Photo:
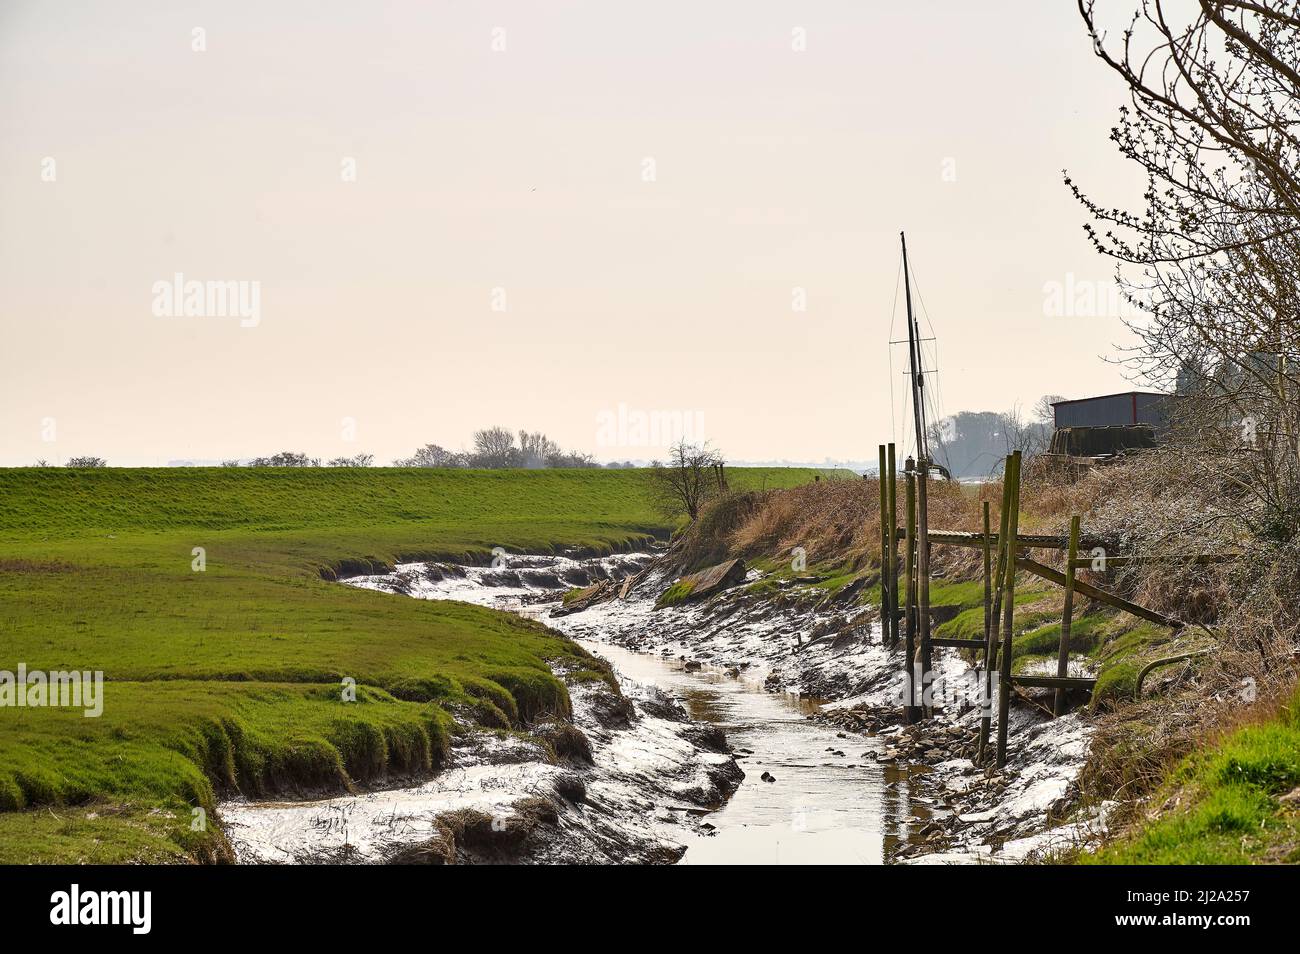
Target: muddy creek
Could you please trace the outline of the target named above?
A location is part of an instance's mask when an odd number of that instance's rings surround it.
[[[682,864],[881,864],[885,849],[906,833],[912,810],[906,777],[893,766],[873,761],[881,745],[874,739],[843,737],[806,719],[818,704],[791,694],[764,692],[760,673],[731,676],[717,669],[688,672],[679,662],[591,640],[579,640],[586,649],[609,660],[621,678],[659,687],[683,702],[692,719],[722,727],[747,777],[725,806],[704,818],[712,832],[691,837]],[[762,780],[763,772],[777,779],[773,783]]]
[[[394,574],[350,579],[347,584],[405,594],[405,598],[465,601],[516,613],[558,628],[614,667],[623,695],[634,703],[638,716],[621,729],[597,721],[590,700],[575,696],[575,723],[592,737],[595,763],[581,772],[587,793],[576,800],[557,796],[572,768],[547,763],[518,743],[479,733],[473,746],[459,749],[446,770],[419,785],[319,800],[288,802],[228,801],[220,811],[240,861],[384,861],[399,847],[437,834],[439,812],[473,808],[509,822],[512,801],[538,795],[551,798],[562,810],[549,838],[524,857],[543,862],[679,859],[684,864],[881,864],[900,840],[932,817],[929,800],[915,796],[905,768],[877,759],[887,746],[879,739],[843,732],[811,718],[821,701],[798,694],[764,689],[769,667],[762,657],[740,650],[739,665],[690,664],[662,645],[653,653],[616,644],[631,633],[653,632],[658,617],[649,598],[629,599],[570,616],[552,617],[564,582],[594,569],[619,577],[645,555],[632,554],[585,562],[561,557],[528,557],[526,566],[506,573],[492,568],[404,565]],[[709,628],[709,638],[739,639],[769,650],[776,644],[742,627]],[[720,728],[744,776],[741,781],[729,754],[699,743],[700,730]],[[883,661],[869,655],[859,661],[875,667]],[[664,714],[664,701],[679,714]]]

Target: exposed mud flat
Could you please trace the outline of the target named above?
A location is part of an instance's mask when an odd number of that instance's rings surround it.
[[[541,555],[508,555],[495,558],[491,564],[483,566],[439,562],[399,564],[392,573],[354,576],[342,581],[348,585],[399,593],[425,599],[448,599],[499,608],[556,599],[562,592],[603,580],[621,580],[653,564],[657,555],[652,553],[632,552],[593,558]]]
[[[673,632],[692,636],[694,614],[653,611],[657,579],[648,580],[643,596],[602,604],[576,615],[557,615],[559,592],[532,585],[538,579],[558,577],[577,588],[604,579],[624,579],[649,565],[653,554],[624,554],[593,561],[576,561],[563,557],[509,557],[507,567],[459,567],[417,564],[400,566],[395,574],[349,580],[355,585],[401,592],[423,598],[454,599],[511,610],[536,618],[576,638],[585,648],[611,661],[627,693],[662,691],[678,701],[692,720],[724,733],[745,773],[744,783],[719,811],[699,816],[677,833],[685,832],[685,863],[881,863],[916,819],[904,769],[879,762],[874,741],[849,736],[808,719],[821,702],[805,693],[770,691],[768,660],[786,655],[776,643],[766,653],[752,652],[742,665],[715,666],[703,658],[644,653],[634,637],[657,621],[672,619],[681,623]],[[753,650],[753,634],[747,628],[736,647]]]
[[[896,850],[892,860],[921,863],[1020,862],[1093,842],[1104,832],[1105,810],[1081,817],[1076,811],[1075,781],[1087,755],[1092,729],[1077,713],[1053,720],[1025,706],[1011,709],[1007,765],[1000,771],[975,762],[981,711],[975,706],[943,709],[922,726],[902,726],[894,713],[859,704],[855,699],[827,706],[822,715],[833,723],[858,731],[871,731],[888,746],[883,756],[923,767],[913,778],[917,797],[933,807],[932,818]]]
[[[823,701],[808,717],[883,743],[872,756],[884,763],[911,766],[905,782],[916,821],[902,837],[891,839],[886,849],[889,860],[924,860],[940,863],[1020,861],[1094,841],[1103,833],[1107,805],[1093,815],[1077,816],[1075,781],[1086,759],[1092,729],[1077,712],[1053,721],[1041,706],[1050,707],[1050,694],[1012,708],[1008,764],[999,772],[975,763],[980,715],[979,684],[974,672],[955,650],[936,650],[932,691],[937,713],[922,727],[906,728],[899,723],[903,686],[900,655],[881,646],[876,615],[833,598],[775,604],[769,595],[732,589],[702,603],[655,610],[651,596],[670,581],[651,577],[633,598],[599,604],[577,615],[547,622],[569,633],[677,659],[686,667],[707,666],[751,678],[760,673],[769,690],[811,693]],[[1086,668],[1072,659],[1071,674],[1084,674]]]
[[[607,575],[616,580],[651,567],[628,598],[605,601],[572,615],[554,616],[554,596],[523,585],[502,590],[500,575],[474,568],[435,574],[431,581],[419,566],[408,567],[404,583],[420,595],[482,602],[538,616],[599,652],[602,644],[656,656],[692,678],[670,678],[668,689],[683,698],[702,680],[720,686],[728,679],[800,701],[800,717],[829,725],[836,730],[831,751],[847,748],[844,740],[865,737],[872,742],[861,754],[891,776],[874,789],[863,779],[858,794],[880,799],[872,826],[881,833],[878,849],[887,860],[926,859],[943,862],[1018,861],[1098,837],[1105,815],[1074,818],[1075,780],[1086,756],[1092,730],[1078,714],[1052,721],[1031,705],[1013,706],[1009,765],[1001,772],[989,771],[973,762],[978,734],[978,687],[973,671],[955,650],[937,650],[932,693],[939,710],[925,728],[906,729],[898,723],[902,685],[899,655],[880,646],[877,615],[846,598],[782,599],[736,587],[700,602],[655,610],[654,599],[671,581],[651,566],[647,554],[609,557],[593,571],[573,570],[563,558],[555,564],[577,587]],[[519,573],[543,571],[550,558],[532,557]],[[734,738],[747,723],[734,719],[725,729]],[[903,807],[880,807],[890,798]],[[735,800],[742,803],[749,788],[745,786]],[[1072,659],[1072,674],[1085,671]],[[708,706],[692,716],[708,718]]]
[[[621,699],[604,688],[582,683],[571,687],[574,723],[591,743],[592,763],[579,759],[556,763],[540,743],[520,735],[474,732],[456,739],[449,768],[419,785],[313,801],[273,802],[227,801],[219,811],[238,861],[247,863],[380,862],[452,863],[457,862],[607,863],[676,861],[684,850],[683,836],[703,813],[724,803],[744,775],[720,737],[698,730],[670,697],[627,683]]]
[[[592,559],[511,555],[500,565],[406,564],[390,574],[349,579],[349,584],[430,599],[460,600],[538,617],[612,662],[632,712],[611,724],[608,704],[574,688],[574,723],[591,739],[592,765],[555,765],[525,740],[478,732],[459,740],[449,769],[418,786],[308,803],[225,803],[221,811],[240,861],[621,861],[877,863],[894,860],[939,863],[1018,861],[1096,836],[1104,817],[1070,818],[1074,781],[1086,755],[1091,730],[1077,715],[1051,721],[1029,705],[1014,707],[1009,765],[991,773],[972,761],[979,720],[975,679],[956,651],[938,650],[933,693],[941,711],[922,729],[898,725],[902,681],[899,655],[880,646],[876,615],[847,598],[783,599],[734,587],[703,601],[656,610],[653,600],[668,584],[646,552]],[[566,615],[559,601],[563,591],[642,574],[633,592]]]

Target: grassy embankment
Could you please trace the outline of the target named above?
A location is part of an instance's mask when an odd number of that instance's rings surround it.
[[[1222,738],[1189,756],[1170,773],[1165,784],[1150,800],[1156,811],[1099,853],[1081,858],[1087,863],[1114,864],[1300,864],[1300,690],[1273,711],[1254,713],[1252,722],[1226,732]]]
[[[556,659],[583,670],[590,660],[579,648],[534,623],[468,605],[432,603],[340,586],[327,578],[422,557],[484,558],[495,545],[514,552],[544,552],[563,546],[605,552],[670,529],[645,499],[643,471],[535,471],[489,472],[379,469],[158,469],[85,471],[16,469],[0,473],[0,670],[103,670],[106,679],[103,717],[86,719],[80,710],[0,708],[0,862],[163,861],[221,857],[224,843],[215,823],[194,831],[193,808],[213,811],[218,794],[343,790],[356,783],[435,770],[462,713],[521,727],[538,713],[567,713],[567,692],[546,663]],[[733,485],[776,487],[807,481],[813,472],[794,469],[733,469]],[[356,703],[342,701],[341,680],[356,679]],[[205,548],[206,570],[192,569],[195,547]]]

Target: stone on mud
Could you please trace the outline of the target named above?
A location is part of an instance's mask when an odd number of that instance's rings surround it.
[[[730,754],[732,750],[721,727],[713,724],[699,723],[689,727],[683,734],[688,740],[698,747],[713,752]]]

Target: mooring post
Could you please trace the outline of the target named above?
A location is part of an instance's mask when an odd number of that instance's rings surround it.
[[[916,500],[914,462],[910,457],[905,461],[906,551],[905,570],[906,574],[904,615],[905,631],[905,684],[906,698],[904,714],[906,724],[912,724],[919,719],[920,713],[915,704],[915,687],[914,683],[916,631]]]
[[[1074,514],[1071,520],[1066,571],[1064,603],[1059,642],[1057,674],[1058,678],[1063,678],[1068,675],[1069,646],[1071,635],[1077,552],[1080,533],[1080,517]],[[1066,689],[1059,688],[1055,691],[1054,702],[1054,718],[1064,714],[1066,699]]]
[[[990,506],[986,499],[982,505],[983,543],[982,549],[983,563],[983,599],[985,648],[987,649],[991,623],[992,598],[991,557]]]
[[[1011,472],[1008,500],[1009,510],[1006,525],[1005,545],[1006,575],[1003,594],[1002,647],[999,675],[999,715],[997,745],[997,765],[1000,769],[1006,763],[1012,663],[1012,646],[1018,524],[1020,497],[1020,478],[1021,452],[1016,450],[1008,461],[1008,468]]]
[[[994,688],[993,673],[997,667],[999,645],[1000,619],[1005,573],[1005,549],[1009,508],[1008,497],[1010,491],[1009,462],[1004,465],[1004,470],[996,562],[993,574],[993,597],[990,612],[990,623],[986,641],[983,680],[982,712],[978,756],[983,763],[990,736]]]
[[[889,629],[887,621],[889,598],[887,573],[888,567],[888,505],[886,475],[886,445],[882,444],[878,446],[878,477],[880,532],[880,604],[882,645],[889,646]]]
[[[990,653],[990,645],[992,602],[990,509],[988,501],[984,501],[982,506],[983,526],[983,556],[984,644],[983,665],[979,673],[981,695],[985,701],[988,696],[988,669]],[[976,761],[981,761],[987,741],[987,708],[984,709],[985,714],[981,721]]]
[[[887,489],[888,519],[887,547],[888,551],[888,574],[890,599],[888,608],[889,614],[888,634],[890,649],[897,645],[899,636],[898,629],[898,611],[899,607],[898,592],[897,537],[897,499],[896,446],[892,442],[888,444],[887,455],[888,477]]]
[[[927,679],[932,679],[932,653],[930,627],[930,549],[928,535],[928,493],[927,488],[929,462],[923,457],[917,460],[918,537],[917,542],[917,570],[919,590],[918,620],[920,668],[923,692]],[[923,716],[929,714],[923,700],[922,710]]]

